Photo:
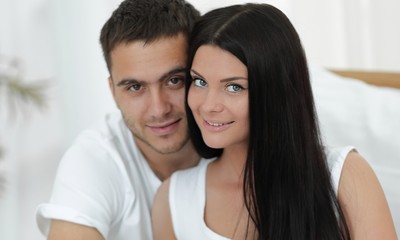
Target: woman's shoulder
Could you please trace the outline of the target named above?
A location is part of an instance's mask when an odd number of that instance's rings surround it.
[[[197,184],[196,178],[197,179],[203,175],[205,175],[206,169],[209,163],[210,163],[215,160],[213,159],[206,159],[202,158],[196,166],[190,168],[179,170],[173,173],[169,178],[164,181],[163,182],[158,190],[157,196],[158,194],[161,198],[165,198],[168,196],[171,186],[175,189],[175,184],[179,183],[180,184],[192,184],[190,185]]]
[[[173,173],[170,178],[171,180],[169,181],[174,181],[177,179],[179,179],[179,181],[185,179],[187,180],[197,178],[201,175],[205,174],[208,164],[214,161],[216,159],[206,159],[202,158],[197,165],[190,168],[179,170]]]
[[[344,162],[348,156],[350,152],[356,152],[357,150],[352,146],[342,146],[338,147],[329,147],[325,148],[325,152],[327,159],[328,165],[331,171],[337,164],[343,165]]]
[[[326,159],[327,157],[327,162],[331,177],[331,179],[336,196],[338,193],[339,184],[344,164],[344,163],[346,159],[349,155],[349,153],[356,151],[354,147],[350,146],[346,146],[342,147],[330,147],[325,149]]]
[[[351,200],[356,200],[352,197],[355,194],[364,194],[367,192],[373,191],[382,190],[378,179],[373,170],[367,161],[359,153],[355,151],[350,151],[346,156],[344,161],[341,175],[339,185],[339,193],[344,197],[351,197]],[[369,200],[366,197],[365,200]],[[363,199],[360,200],[364,201]]]
[[[356,151],[352,151],[347,154],[345,159],[339,185],[338,196],[339,203],[341,205],[352,235],[354,239],[397,239],[391,214],[382,188],[377,177],[368,162]]]

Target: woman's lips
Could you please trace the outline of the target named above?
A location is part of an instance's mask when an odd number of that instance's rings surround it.
[[[230,127],[230,126],[233,122],[234,121],[229,122],[213,121],[208,120],[204,120],[203,125],[206,129],[213,132],[217,132],[222,131]]]

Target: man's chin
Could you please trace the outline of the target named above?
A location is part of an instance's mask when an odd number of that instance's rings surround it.
[[[187,136],[186,138],[179,141],[169,138],[144,139],[139,136],[134,135],[139,146],[143,146],[140,148],[149,148],[159,154],[173,154],[178,152],[182,150],[188,142],[189,141],[189,137]]]
[[[171,154],[176,153],[182,150],[184,146],[185,146],[187,141],[183,141],[183,142],[173,144],[169,143],[168,145],[158,144],[156,145],[158,146],[153,145],[149,145],[152,149],[160,154]]]

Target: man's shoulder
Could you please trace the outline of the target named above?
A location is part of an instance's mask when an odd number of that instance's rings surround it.
[[[72,159],[74,161],[82,161],[88,161],[93,163],[94,160],[96,164],[115,162],[120,162],[128,159],[131,161],[135,159],[137,151],[137,148],[133,140],[133,138],[129,130],[125,124],[120,113],[116,112],[105,115],[102,119],[98,121],[90,127],[82,131],[68,148],[63,158],[63,161]]]
[[[111,137],[120,136],[124,131],[128,131],[128,130],[123,120],[123,118],[120,112],[116,111],[117,112],[111,112],[106,114],[100,119],[99,119],[91,125],[86,129],[82,131],[79,135],[79,137],[89,135],[93,136],[97,136],[103,139],[107,139]]]
[[[93,178],[92,182],[101,181],[108,179],[117,185],[121,185],[122,188],[128,184],[130,189],[132,188],[130,181],[130,176],[135,173],[139,172],[137,165],[131,162],[137,162],[137,148],[128,129],[126,128],[120,113],[112,113],[106,115],[90,127],[82,131],[67,149],[62,157],[58,167],[58,176],[63,176],[66,178],[71,175],[78,176],[82,178]]]
[[[134,141],[131,133],[124,123],[121,114],[110,114],[105,116],[102,120],[80,133],[73,143],[68,148],[61,160],[58,169],[59,175],[67,176],[75,173],[78,167],[82,177],[86,175],[105,178],[115,179],[119,179],[133,191],[135,186],[141,186],[143,181],[147,181],[142,169],[147,169],[143,157]]]
[[[129,130],[126,126],[123,120],[122,116],[120,112],[114,112],[107,114],[89,127],[81,132],[79,134],[71,146],[80,146],[93,147],[97,149],[106,149],[115,148],[116,146],[127,145],[133,147],[134,143],[132,140],[132,136]]]

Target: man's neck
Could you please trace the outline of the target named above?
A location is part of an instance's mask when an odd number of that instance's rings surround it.
[[[152,170],[161,181],[163,181],[172,175],[172,173],[178,170],[183,169],[189,168],[197,165],[200,159],[200,157],[195,150],[190,140],[178,152],[166,154],[159,153],[146,144],[139,140],[137,143],[139,148],[149,165]]]

